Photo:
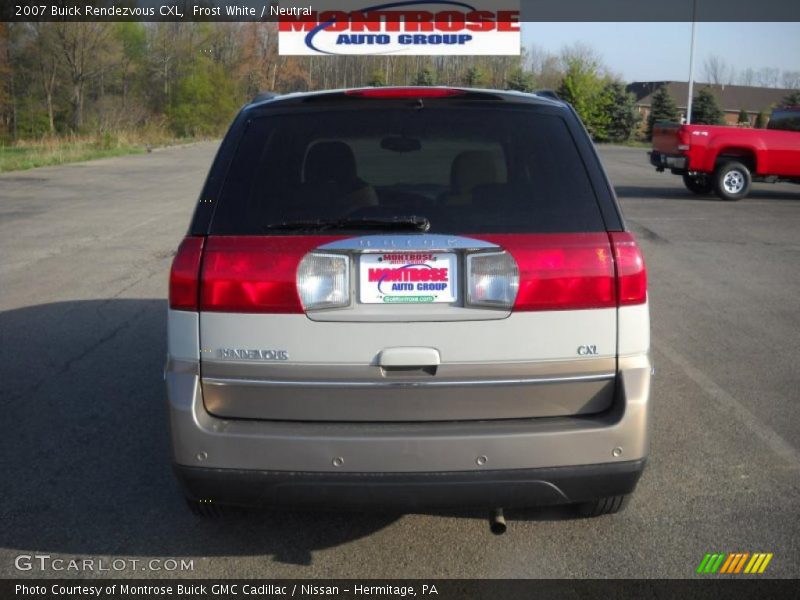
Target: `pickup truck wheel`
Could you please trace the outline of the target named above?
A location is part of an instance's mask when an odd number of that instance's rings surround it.
[[[709,194],[713,189],[713,184],[711,180],[708,176],[703,174],[699,175],[695,175],[683,174],[683,181],[687,189],[696,194]]]
[[[726,200],[738,200],[745,197],[748,193],[752,182],[752,178],[749,169],[743,164],[737,161],[731,161],[722,164],[717,168],[714,174],[714,188],[717,194],[722,198]]]
[[[578,514],[583,517],[594,517],[616,513],[622,510],[628,505],[630,498],[629,494],[599,498],[595,500],[579,504],[577,507]]]

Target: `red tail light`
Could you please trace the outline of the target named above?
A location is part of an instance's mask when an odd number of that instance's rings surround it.
[[[370,88],[345,91],[345,95],[371,98],[437,98],[464,95],[465,91],[449,88],[425,87],[385,87],[381,88]]]
[[[169,284],[169,304],[171,309],[198,311],[198,280],[204,240],[202,237],[186,237],[180,245],[172,263]]]
[[[612,307],[645,303],[647,298],[646,271],[642,255],[633,236],[627,232],[577,234],[509,234],[476,236],[496,244],[512,255],[519,269],[519,287],[513,307],[515,311],[570,310]],[[300,262],[307,253],[342,236],[271,236],[267,237],[231,236],[202,238],[188,237],[183,241],[173,262],[170,278],[170,305],[173,309],[255,313],[304,313],[297,287],[297,272]]]
[[[686,127],[682,126],[678,130],[677,134],[678,142],[677,149],[680,151],[688,151],[690,148],[690,134]]]
[[[203,260],[200,297],[200,310],[207,311],[252,313],[304,313],[297,290],[296,276],[299,263],[306,253],[321,245],[338,238],[334,236],[274,236],[266,237],[233,236],[229,237],[208,237]]]
[[[643,258],[633,236],[627,232],[608,233],[546,234],[519,234],[476,236],[499,245],[513,256],[519,268],[519,289],[513,311],[570,310],[612,307],[645,303],[647,296],[646,273]]]
[[[617,288],[618,302],[619,306],[628,305],[643,304],[647,298],[647,284],[646,269],[643,256],[633,235],[627,232],[611,232],[609,234],[613,247],[617,273]]]
[[[497,244],[510,253],[516,261],[519,269],[519,289],[513,311],[569,310],[612,307],[616,306],[613,259],[607,234],[517,234],[482,236],[486,240]]]

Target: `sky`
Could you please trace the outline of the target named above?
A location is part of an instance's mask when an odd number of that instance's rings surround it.
[[[594,48],[611,71],[628,81],[688,80],[691,23],[535,23],[527,22],[522,24],[522,40],[525,47],[533,44],[556,54],[563,46],[581,42]],[[702,22],[696,24],[695,79],[703,82],[703,61],[713,53],[740,71],[749,67],[755,70],[764,67],[800,72],[800,23],[734,23]]]

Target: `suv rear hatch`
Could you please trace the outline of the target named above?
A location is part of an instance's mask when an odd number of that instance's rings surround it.
[[[643,301],[641,256],[627,233],[608,233],[588,161],[585,134],[565,107],[553,102],[500,102],[489,96],[432,98],[394,98],[385,90],[379,99],[341,93],[289,108],[276,101],[253,113],[223,144],[236,144],[206,238],[188,244],[198,260],[202,392],[207,411],[220,417],[271,420],[324,421],[438,421],[545,417],[599,413],[611,406],[615,385],[618,304]]]

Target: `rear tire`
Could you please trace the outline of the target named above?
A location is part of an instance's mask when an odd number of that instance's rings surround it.
[[[579,504],[577,508],[579,516],[590,518],[619,512],[627,506],[630,500],[630,494],[599,498],[595,500]]]
[[[686,188],[690,191],[696,194],[701,195],[707,194],[713,191],[714,187],[710,178],[706,175],[695,175],[683,174],[683,181]]]
[[[743,164],[737,161],[729,161],[718,166],[714,174],[713,181],[715,190],[718,195],[725,200],[734,201],[745,197],[749,192],[752,181],[752,177],[749,169]]]

